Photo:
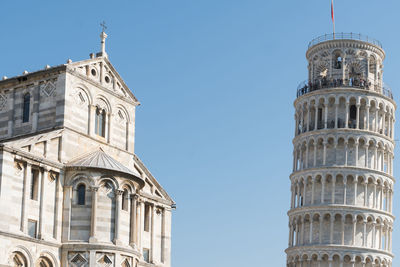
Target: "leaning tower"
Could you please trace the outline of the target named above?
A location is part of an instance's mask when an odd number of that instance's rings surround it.
[[[291,206],[289,212],[289,243],[287,250],[287,267],[361,267],[392,266],[392,234],[394,217],[392,213],[393,188],[394,180],[393,175],[395,104],[391,91],[383,82],[383,61],[386,55],[379,42],[359,34],[337,34],[318,37],[310,42],[306,54],[308,62],[308,80],[299,85],[295,102],[295,136],[293,140],[293,172],[290,177],[291,183]]]

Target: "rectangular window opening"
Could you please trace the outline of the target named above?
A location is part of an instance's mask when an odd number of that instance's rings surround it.
[[[29,218],[28,223],[28,235],[33,238],[37,238],[37,221],[35,220],[30,220]]]
[[[144,217],[144,231],[149,232],[150,230],[150,206],[149,204],[145,204]]]

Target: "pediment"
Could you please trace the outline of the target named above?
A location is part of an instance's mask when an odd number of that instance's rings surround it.
[[[116,94],[121,97],[131,101],[138,105],[140,103],[131,91],[127,86],[119,74],[108,59],[105,57],[100,57],[68,64],[68,68],[74,73],[79,75],[81,77],[91,81],[104,88]]]

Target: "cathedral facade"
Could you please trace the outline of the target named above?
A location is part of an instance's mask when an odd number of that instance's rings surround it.
[[[366,36],[351,34],[324,35],[310,42],[306,55],[308,62],[308,80],[299,86],[294,104],[295,110],[295,130],[293,158],[293,172],[290,177],[291,181],[291,206],[289,212],[289,241],[287,251],[287,267],[321,266],[326,267],[392,267],[392,235],[394,218],[392,211],[394,181],[393,172],[395,111],[396,107],[391,90],[383,81],[383,64],[385,53],[380,43]]]
[[[11,78],[4,77],[0,82],[0,208],[0,266],[74,266],[78,267],[93,266],[122,266],[126,267],[151,266],[170,267],[171,241],[171,211],[176,204],[152,175],[135,153],[135,109],[140,104],[110,62],[105,51],[106,34],[101,32],[102,52],[90,55],[89,59],[53,67],[47,66],[42,70]]]

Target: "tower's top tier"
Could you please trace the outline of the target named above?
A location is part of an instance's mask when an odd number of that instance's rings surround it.
[[[383,94],[392,99],[391,91],[383,83],[383,61],[385,57],[385,53],[380,42],[364,35],[352,33],[337,33],[335,34],[327,34],[313,39],[309,44],[306,56],[308,63],[308,80],[299,85],[298,92],[298,96],[320,89],[326,88],[349,87],[368,90]]]

